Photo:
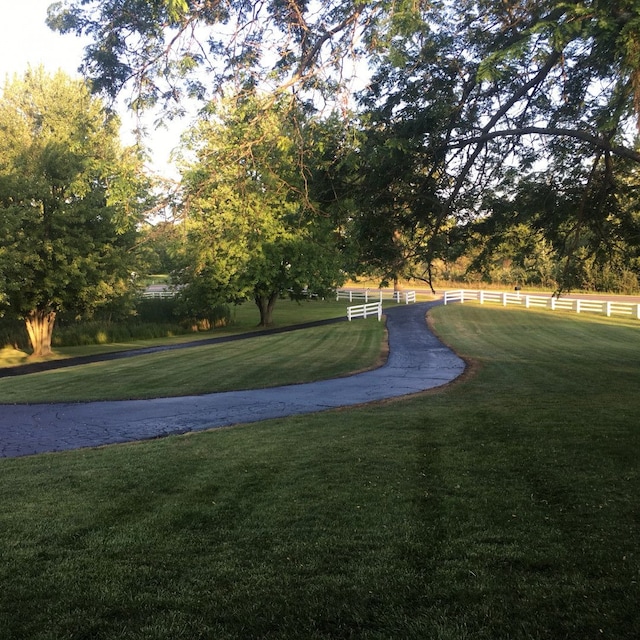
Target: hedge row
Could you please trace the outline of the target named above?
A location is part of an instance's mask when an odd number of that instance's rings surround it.
[[[97,317],[93,319],[77,321],[61,315],[57,320],[52,340],[53,347],[61,347],[116,343],[168,337],[225,325],[230,322],[231,314],[228,306],[222,305],[210,310],[206,318],[179,318],[175,299],[142,299],[137,302],[135,310],[128,319],[113,321],[107,318]],[[14,318],[4,317],[0,319],[0,347],[9,346],[24,350],[29,348],[29,342],[24,323]]]

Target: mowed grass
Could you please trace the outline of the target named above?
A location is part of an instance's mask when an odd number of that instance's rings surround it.
[[[464,379],[446,388],[397,401],[141,443],[2,461],[0,527],[3,561],[0,567],[0,631],[5,639],[176,639],[318,638],[494,640],[521,639],[634,639],[640,637],[640,398],[640,327],[638,322],[464,305],[435,308],[431,315],[439,334],[474,364]]]
[[[50,402],[164,397],[283,385],[342,376],[360,370],[377,366],[384,361],[384,323],[370,318],[357,322],[348,322],[259,337],[250,337],[236,342],[208,345],[68,368],[14,377],[0,378],[0,403]]]
[[[46,358],[30,358],[28,353],[8,346],[0,348],[0,368],[19,365],[41,360],[62,359],[80,356],[101,354],[116,351],[123,351],[161,345],[183,344],[183,343],[230,335],[261,332],[263,328],[258,326],[259,318],[257,307],[248,301],[238,305],[231,306],[231,320],[229,325],[208,331],[187,333],[158,339],[131,340],[131,341],[68,347],[55,347],[53,355]],[[333,318],[345,317],[348,301],[331,299],[323,300],[314,299],[299,301],[293,301],[286,299],[277,302],[274,312],[274,327],[280,328]]]

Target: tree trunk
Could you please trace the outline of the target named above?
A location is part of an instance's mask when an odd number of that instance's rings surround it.
[[[274,307],[278,297],[278,292],[269,295],[254,293],[254,300],[260,312],[260,319],[259,326],[266,327],[271,326],[273,323],[272,316]]]
[[[33,351],[31,357],[41,357],[50,355],[52,353],[51,346],[51,341],[56,315],[55,311],[33,310],[25,319],[26,327]]]

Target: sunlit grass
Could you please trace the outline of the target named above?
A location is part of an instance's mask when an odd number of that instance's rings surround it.
[[[194,332],[157,339],[150,339],[81,346],[55,348],[53,355],[45,359],[56,359],[98,354],[124,350],[143,348],[160,344],[181,344],[192,341],[242,333],[263,331],[258,325],[259,316],[256,306],[249,302],[231,306],[231,323],[227,326],[204,332]],[[348,302],[333,299],[294,301],[286,299],[277,301],[274,313],[274,327],[284,327],[332,318],[345,317]],[[0,368],[32,362],[27,352],[8,347],[0,349]]]
[[[0,403],[43,402],[161,397],[274,386],[337,377],[381,365],[384,351],[384,324],[374,319],[355,321],[267,336],[252,337],[236,342],[201,346],[73,367],[14,377],[0,378]]]

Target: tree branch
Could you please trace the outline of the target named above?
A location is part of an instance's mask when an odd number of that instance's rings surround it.
[[[589,143],[598,149],[609,152],[620,157],[640,162],[640,152],[618,145],[613,145],[606,137],[594,135],[586,131],[576,129],[549,127],[542,127],[530,126],[519,128],[486,132],[477,137],[454,141],[448,144],[448,149],[463,148],[470,145],[480,145],[490,140],[501,137],[509,137],[527,135],[545,135],[575,138]]]

